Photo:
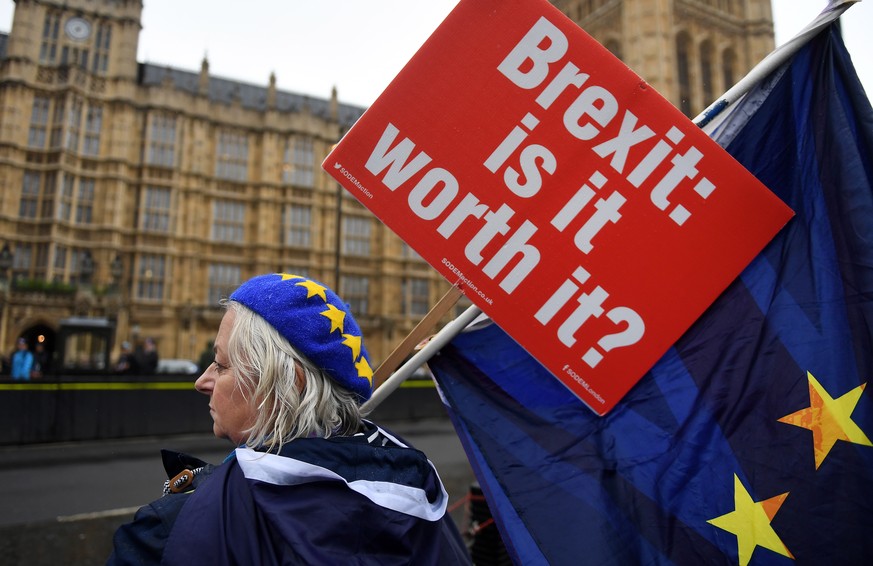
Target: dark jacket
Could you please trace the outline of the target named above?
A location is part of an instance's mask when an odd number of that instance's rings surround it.
[[[139,510],[133,523],[120,527],[114,538],[114,552],[108,564],[249,564],[379,564],[454,565],[471,563],[465,544],[446,510],[447,496],[438,476],[425,455],[371,424],[365,433],[351,437],[298,439],[284,446],[278,455],[239,447],[227,462],[215,468],[205,468],[195,475],[194,492],[169,495]]]
[[[189,455],[162,450],[162,457],[165,469],[169,478],[164,487],[164,496],[138,510],[132,522],[122,525],[116,532],[113,539],[113,553],[106,564],[115,565],[135,565],[160,564],[166,542],[175,524],[178,515],[192,493],[206,482],[216,467]],[[191,481],[171,490],[171,481],[186,471],[192,472]]]

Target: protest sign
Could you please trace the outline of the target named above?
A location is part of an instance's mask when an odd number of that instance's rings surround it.
[[[323,163],[325,169],[452,283],[460,281],[467,296],[599,415],[608,412],[790,218],[792,211],[650,86],[545,0],[462,0]]]

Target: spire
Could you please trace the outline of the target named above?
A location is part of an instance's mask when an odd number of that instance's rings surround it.
[[[338,118],[338,103],[337,90],[336,86],[332,86],[331,95],[329,106],[329,115],[330,119],[337,120]]]
[[[201,64],[201,68],[199,78],[198,89],[199,93],[204,95],[208,93],[209,83],[209,63],[206,55],[205,54]]]
[[[269,79],[269,83],[267,93],[266,104],[268,109],[275,108],[276,104],[276,77],[275,72],[271,72]]]

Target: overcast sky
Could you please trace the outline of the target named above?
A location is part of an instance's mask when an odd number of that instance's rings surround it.
[[[138,54],[138,61],[165,65],[197,72],[205,55],[209,59],[211,75],[265,86],[272,71],[276,73],[278,89],[327,98],[335,85],[341,102],[368,107],[453,7],[458,0],[145,0]],[[869,97],[873,91],[873,0],[864,0],[851,7],[843,17],[844,37]],[[773,0],[777,45],[787,40],[814,18],[826,4],[826,0]],[[14,4],[12,0],[0,0],[0,31],[10,31]]]

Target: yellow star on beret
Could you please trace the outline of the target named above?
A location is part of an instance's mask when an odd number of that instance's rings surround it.
[[[324,301],[327,302],[327,299],[325,291],[325,287],[313,281],[309,280],[305,280],[297,283],[295,285],[303,287],[307,289],[307,299],[317,295]]]
[[[358,372],[358,377],[366,378],[371,385],[372,386],[373,371],[368,362],[365,358],[361,358],[355,365]]]
[[[327,318],[331,321],[331,326],[330,333],[338,329],[342,335],[344,320],[346,313],[328,302],[327,306],[327,310],[320,313],[318,313]]]
[[[344,339],[342,343],[347,346],[352,350],[352,356],[353,360],[357,360],[360,355],[361,347],[361,337],[348,334],[342,334]]]

